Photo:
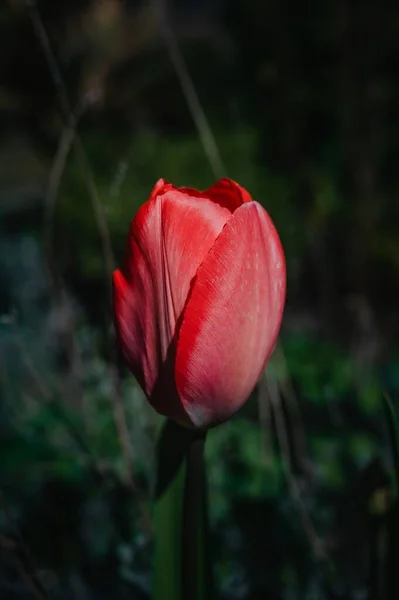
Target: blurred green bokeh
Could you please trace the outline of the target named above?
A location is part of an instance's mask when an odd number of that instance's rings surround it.
[[[189,103],[167,42],[171,25],[221,157],[224,173],[241,183],[269,211],[281,235],[288,266],[288,298],[280,345],[268,369],[269,395],[263,381],[239,415],[230,422],[210,432],[206,452],[209,487],[212,555],[220,600],[391,599],[393,538],[387,542],[387,568],[376,550],[382,532],[396,520],[397,507],[389,493],[392,453],[382,394],[388,391],[396,408],[399,393],[398,302],[399,234],[397,159],[399,134],[396,24],[399,10],[386,3],[311,2],[300,12],[292,1],[168,1],[165,22],[148,2],[111,0],[37,1],[31,13],[23,0],[6,0],[0,9],[0,391],[0,598],[32,598],[19,570],[21,562],[29,576],[34,572],[52,599],[149,599],[153,553],[153,503],[156,471],[155,446],[161,423],[122,364],[114,367],[108,269],[98,214],[104,215],[116,264],[121,260],[130,221],[161,176],[177,185],[205,188],[213,183],[218,164],[209,161]],[[59,99],[66,91],[85,156],[75,146]],[[56,66],[47,64],[46,36],[54,53]],[[386,596],[373,595],[387,572]],[[47,195],[50,174],[56,173],[55,195]],[[66,89],[60,89],[55,68],[60,69]],[[27,547],[20,556],[19,530]],[[129,435],[120,423],[122,405]],[[17,539],[17,552],[8,548]]]

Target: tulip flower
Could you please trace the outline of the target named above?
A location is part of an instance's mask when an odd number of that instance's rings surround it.
[[[123,266],[113,274],[115,324],[123,356],[154,408],[160,413],[187,427],[207,428],[226,420],[242,406],[255,386],[274,348],[282,320],[286,289],[285,259],[278,234],[266,210],[244,189],[232,180],[222,179],[203,192],[187,188],[178,188],[161,179],[156,184],[149,199],[139,210],[131,224]]]

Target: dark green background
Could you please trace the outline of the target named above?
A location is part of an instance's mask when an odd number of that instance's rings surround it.
[[[160,176],[178,185],[205,188],[221,173],[236,179],[269,211],[281,235],[287,258],[288,296],[280,347],[270,366],[270,376],[281,392],[272,406],[258,389],[238,417],[210,433],[207,452],[214,573],[221,600],[389,600],[397,598],[391,563],[396,522],[395,504],[385,521],[391,502],[392,451],[383,399],[386,391],[396,407],[399,385],[398,321],[399,221],[399,7],[392,2],[328,0],[297,3],[292,0],[184,0],[156,3],[133,1],[2,0],[0,12],[0,536],[0,598],[31,598],[19,570],[35,574],[53,600],[149,599],[153,543],[151,527],[155,473],[155,444],[161,421],[146,404],[132,377],[114,360],[109,289],[112,248],[116,263],[120,261],[130,220]],[[204,111],[221,158],[209,160],[195,123]],[[192,111],[178,71],[182,56],[200,101]],[[118,419],[122,402],[130,435],[123,437]],[[71,122],[76,121],[80,141],[70,144]],[[50,173],[56,186],[49,191]]]

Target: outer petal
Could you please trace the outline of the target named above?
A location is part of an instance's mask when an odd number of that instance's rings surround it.
[[[226,225],[199,269],[184,314],[178,340],[175,370],[176,386],[186,411],[195,426],[206,426],[225,420],[241,407],[254,387],[274,347],[281,323],[285,299],[286,279],[284,255],[278,235],[273,224],[265,210],[256,201],[240,206]]]
[[[176,327],[187,299],[193,277],[231,214],[228,210],[204,198],[192,197],[161,180],[156,185],[149,201],[140,208],[131,225],[124,267],[114,274],[116,324],[125,358],[157,411],[170,415],[170,407],[165,408],[167,394],[165,389],[162,400],[154,397],[154,390],[159,388],[160,377],[165,382],[166,361],[170,362]],[[170,378],[173,382],[173,366]]]

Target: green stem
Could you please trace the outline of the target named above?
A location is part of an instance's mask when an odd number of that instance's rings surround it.
[[[204,465],[204,449],[206,433],[202,432],[194,432],[186,450],[186,466],[183,505],[183,516],[181,558],[182,562],[181,583],[182,600],[200,600],[202,593],[202,573],[204,565],[204,543],[201,527],[204,521],[205,470]]]

